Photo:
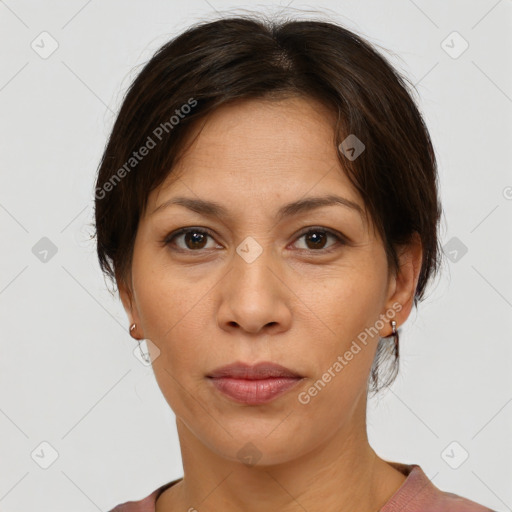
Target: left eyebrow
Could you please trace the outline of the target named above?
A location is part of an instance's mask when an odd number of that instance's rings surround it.
[[[308,197],[283,205],[278,211],[274,217],[279,221],[297,214],[307,212],[328,206],[339,205],[357,212],[361,217],[364,223],[365,217],[363,208],[358,204],[346,198],[335,195],[325,195],[327,196]],[[150,215],[152,215],[172,205],[180,205],[202,215],[224,219],[229,218],[229,211],[223,206],[216,202],[201,199],[184,197],[174,197],[162,203],[153,210]]]

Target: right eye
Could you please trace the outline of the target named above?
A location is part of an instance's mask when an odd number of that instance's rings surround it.
[[[186,252],[197,252],[205,248],[207,242],[207,238],[209,237],[213,238],[213,234],[208,230],[204,228],[189,227],[187,228],[182,228],[168,235],[164,241],[164,245],[173,248],[173,244],[178,246],[178,250]],[[178,240],[181,238],[183,245],[175,244],[173,240]]]

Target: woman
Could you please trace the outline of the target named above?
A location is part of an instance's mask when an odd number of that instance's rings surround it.
[[[278,24],[247,16],[199,24],[163,46],[146,65],[127,92],[101,162],[96,185],[96,233],[101,269],[115,281],[130,322],[129,332],[136,340],[146,339],[156,381],[176,417],[185,477],[164,485],[142,500],[119,504],[115,512],[229,511],[448,511],[481,512],[490,510],[466,498],[443,492],[432,484],[419,465],[385,461],[369,445],[366,430],[367,397],[392,384],[398,369],[399,331],[440,266],[441,252],[437,234],[440,213],[435,155],[427,129],[402,77],[367,42],[345,28],[327,22],[293,21]]]

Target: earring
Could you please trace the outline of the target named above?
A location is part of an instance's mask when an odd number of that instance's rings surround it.
[[[394,341],[396,357],[397,359],[399,355],[399,336],[397,328],[397,324],[395,320],[391,320],[390,322],[392,327],[392,334],[390,334],[394,337]]]
[[[148,355],[143,351],[140,344],[140,340],[133,335],[132,333],[136,326],[136,324],[134,323],[129,327],[130,334],[133,338],[137,340],[141,356],[146,363],[150,363],[150,359]]]

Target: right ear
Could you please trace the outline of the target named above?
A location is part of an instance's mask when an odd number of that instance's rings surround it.
[[[129,333],[134,335],[136,331],[139,330],[140,322],[136,306],[134,300],[132,288],[131,283],[127,283],[125,279],[120,276],[116,275],[116,279],[119,295],[129,320],[130,326],[135,323],[137,327],[134,333]]]

